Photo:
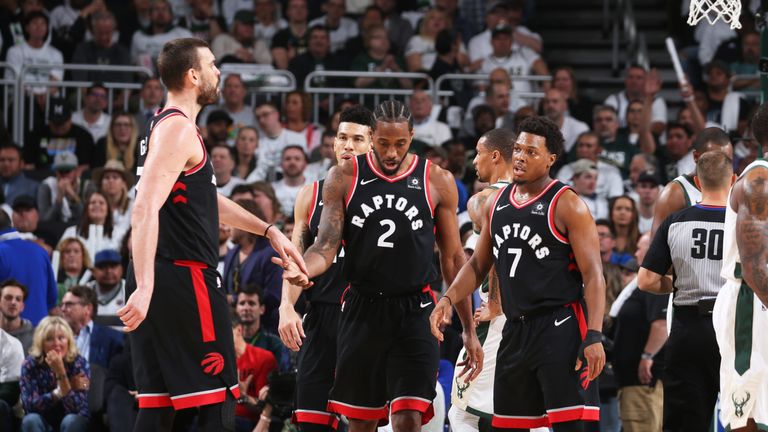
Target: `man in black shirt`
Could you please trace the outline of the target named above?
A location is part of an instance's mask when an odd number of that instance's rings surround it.
[[[24,149],[24,160],[32,164],[38,169],[49,169],[56,154],[66,151],[75,153],[81,166],[89,167],[103,165],[105,161],[105,149],[97,149],[89,132],[79,126],[73,124],[71,120],[71,111],[65,99],[53,99],[50,103],[47,126],[38,131],[34,131]]]
[[[72,63],[78,64],[107,65],[116,66],[130,64],[130,56],[128,50],[124,47],[112,41],[112,36],[116,27],[115,15],[108,11],[99,11],[92,14],[90,28],[93,36],[92,40],[79,43],[74,51]],[[90,71],[72,71],[72,78],[76,81],[128,82],[131,78],[131,74],[123,72],[105,72],[92,70]]]
[[[305,53],[294,58],[289,63],[288,70],[294,74],[296,81],[299,85],[303,85],[306,77],[312,72],[318,70],[333,70],[346,69],[338,63],[330,51],[331,45],[329,32],[325,27],[319,26],[313,26],[308,33],[308,47]],[[316,79],[313,84],[320,86],[328,85],[329,79]]]

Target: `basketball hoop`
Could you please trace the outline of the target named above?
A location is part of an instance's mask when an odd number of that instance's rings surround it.
[[[741,0],[690,0],[689,14],[687,23],[692,26],[697,25],[705,16],[710,25],[713,25],[720,19],[729,24],[731,29],[740,29],[741,25],[739,21],[739,17],[741,12]]]

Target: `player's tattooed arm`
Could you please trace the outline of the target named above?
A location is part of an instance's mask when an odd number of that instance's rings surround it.
[[[733,187],[732,199],[737,207],[736,239],[742,266],[744,280],[755,293],[764,305],[768,305],[768,251],[768,170],[761,168],[753,168]]]
[[[349,187],[349,182],[354,181],[353,174],[355,159],[345,161],[330,170],[324,183],[323,192],[324,207],[319,224],[317,240],[304,252],[304,257],[307,264],[309,277],[313,278],[325,272],[331,265],[341,243],[344,228],[346,191]]]
[[[468,214],[471,221],[475,232],[480,232],[482,228],[482,223],[484,215],[485,204],[489,196],[492,194],[493,190],[489,189],[482,190],[474,195],[468,200],[467,207]]]

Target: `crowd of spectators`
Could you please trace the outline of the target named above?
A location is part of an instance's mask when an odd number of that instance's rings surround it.
[[[0,3],[1,60],[9,64],[8,77],[30,64],[139,65],[153,70],[163,42],[179,37],[197,37],[208,41],[219,63],[257,64],[293,72],[300,89],[275,98],[253,97],[246,74],[230,73],[222,77],[220,103],[204,108],[197,121],[215,171],[218,190],[255,215],[291,234],[294,199],[302,186],[323,178],[335,161],[333,142],[340,112],[358,99],[314,100],[302,90],[305,77],[315,71],[425,72],[435,79],[448,72],[483,73],[488,81],[445,82],[455,95],[439,104],[418,79],[385,77],[321,78],[314,85],[369,89],[413,89],[407,100],[415,124],[412,150],[453,173],[458,189],[461,233],[469,254],[473,246],[466,208],[467,198],[483,188],[472,166],[477,139],[492,128],[511,128],[529,116],[544,115],[561,127],[566,151],[550,174],[573,187],[589,207],[596,222],[608,287],[608,306],[633,279],[648,242],[656,203],[666,183],[695,169],[697,135],[708,126],[721,127],[732,136],[736,173],[759,155],[748,124],[755,105],[742,93],[757,85],[753,79],[729,85],[731,75],[757,72],[759,36],[747,19],[739,34],[701,26],[678,35],[690,84],[680,86],[680,98],[664,99],[658,72],[631,64],[624,72],[624,88],[599,103],[580,91],[574,69],[548,58],[546,41],[525,24],[534,0],[435,0],[431,2],[266,0],[8,0]],[[26,71],[28,81],[69,80],[94,82],[79,98],[61,96],[54,87],[29,87],[35,101],[28,115],[36,127],[25,133],[23,148],[10,141],[11,123],[0,129],[0,361],[0,430],[42,430],[46,428],[130,430],[136,411],[129,347],[113,314],[125,303],[125,279],[131,246],[130,224],[137,156],[146,123],[164,104],[164,88],[157,77],[145,78],[138,92],[111,92],[104,83],[135,81],[133,73],[98,70],[65,71],[55,67]],[[244,398],[238,408],[238,430],[268,430],[267,418],[285,418],[280,396],[296,360],[276,338],[282,270],[269,261],[276,254],[262,237],[221,225],[219,233],[219,270],[233,309],[232,323]],[[446,365],[455,364],[461,333],[455,328],[441,349]],[[616,351],[615,369],[637,371],[637,359]],[[636,349],[645,335],[635,330],[635,342],[616,342],[615,350]],[[615,399],[617,387],[605,378],[604,400]],[[529,74],[552,77],[538,82],[515,79]],[[623,374],[621,386],[632,384],[632,373]],[[606,315],[608,337],[613,319]],[[366,96],[363,101],[372,108],[373,98]],[[656,366],[653,383],[662,376]],[[602,430],[616,430],[617,421]]]

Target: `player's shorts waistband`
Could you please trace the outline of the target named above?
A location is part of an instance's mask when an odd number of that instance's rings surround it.
[[[423,293],[427,293],[431,291],[431,287],[427,285],[415,287],[400,291],[399,290],[393,293],[386,292],[368,288],[361,288],[358,286],[351,285],[344,293],[352,293],[361,297],[374,300],[402,299],[405,298],[419,296]]]
[[[530,322],[538,318],[551,315],[555,311],[570,307],[577,302],[572,302],[559,306],[549,306],[536,309],[524,314],[514,317],[513,317],[508,320],[515,323],[525,323]]]

